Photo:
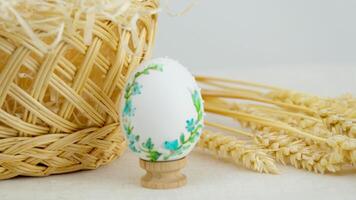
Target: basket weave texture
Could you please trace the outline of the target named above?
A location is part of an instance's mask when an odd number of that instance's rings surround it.
[[[137,21],[136,38],[133,38],[133,32],[109,20],[96,19],[93,29],[92,42],[87,46],[82,32],[70,33],[65,30],[62,38],[58,45],[51,51],[45,52],[36,47],[26,34],[13,32],[0,28],[0,158],[0,179],[6,179],[18,176],[44,176],[86,169],[94,169],[111,161],[120,155],[126,149],[126,143],[120,132],[120,124],[118,120],[118,106],[121,92],[130,71],[144,60],[149,55],[155,32],[156,22],[156,15],[140,16]],[[145,6],[156,8],[157,4],[156,0],[145,0]]]

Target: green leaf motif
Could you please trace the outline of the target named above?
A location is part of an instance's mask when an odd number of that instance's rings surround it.
[[[139,152],[141,151],[137,150],[137,149],[134,143],[130,142],[129,144],[129,148],[134,152],[140,153]]]
[[[132,133],[133,127],[129,124],[124,124],[124,130],[127,135],[130,135]]]
[[[183,143],[185,142],[185,137],[184,133],[181,133],[180,138],[180,142]]]
[[[192,95],[193,104],[194,104],[196,111],[198,115],[197,120],[197,122],[201,121],[203,116],[202,100],[198,92],[199,91],[194,91]]]
[[[149,150],[152,150],[154,148],[154,144],[152,143],[152,139],[150,138],[148,138],[146,142],[142,144],[143,147]]]
[[[157,161],[162,154],[162,153],[157,152],[159,151],[150,151],[148,155],[148,157],[150,160],[151,161]]]
[[[189,142],[193,143],[194,142],[196,138],[194,136],[189,138]]]

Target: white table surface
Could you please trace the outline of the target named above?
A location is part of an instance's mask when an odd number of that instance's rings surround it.
[[[145,173],[138,167],[138,160],[130,152],[126,152],[122,157],[111,164],[92,171],[86,171],[40,178],[28,178],[24,177],[0,181],[0,200],[9,200],[34,199],[39,200],[60,200],[65,199],[82,200],[100,199],[107,200],[126,199],[215,199],[273,199],[304,200],[309,199],[318,200],[336,199],[351,200],[356,199],[356,169],[346,171],[337,174],[319,175],[288,167],[281,166],[281,175],[260,174],[213,158],[199,151],[195,151],[189,155],[188,165],[184,171],[188,178],[188,184],[182,188],[171,190],[152,190],[141,188],[139,184],[139,177]],[[253,80],[305,91],[326,96],[334,96],[341,93],[350,92],[356,95],[356,67],[325,67],[306,66],[302,67],[292,67],[224,68],[191,68],[194,73],[232,77],[247,80]]]

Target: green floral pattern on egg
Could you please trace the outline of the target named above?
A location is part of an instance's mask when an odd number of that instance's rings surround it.
[[[143,93],[144,91],[144,85],[141,85],[139,81],[140,77],[148,75],[153,72],[163,72],[164,68],[163,64],[150,64],[141,71],[135,73],[131,81],[127,84],[125,89],[123,107],[121,115],[124,133],[127,139],[130,150],[141,155],[143,154],[146,160],[155,161],[173,160],[177,158],[194,145],[198,140],[203,127],[203,103],[199,92],[196,90],[191,91],[187,90],[191,95],[191,101],[195,108],[196,116],[187,119],[185,124],[185,133],[181,133],[177,139],[164,141],[162,144],[155,144],[150,136],[142,141],[141,140],[140,134],[135,132],[135,128],[132,122],[132,117],[134,117],[136,109],[133,103],[133,98]]]

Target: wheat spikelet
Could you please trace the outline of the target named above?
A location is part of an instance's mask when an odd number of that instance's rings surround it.
[[[356,164],[356,139],[351,139],[346,136],[342,135],[336,135],[336,136],[329,137],[327,141],[328,145],[334,147],[338,153],[345,157],[346,162],[350,163],[354,165]]]
[[[278,170],[273,159],[267,154],[265,150],[261,149],[254,145],[247,145],[245,141],[239,140],[233,136],[226,136],[221,134],[217,134],[209,131],[205,131],[201,136],[198,146],[199,148],[203,149],[220,158],[232,161],[237,164],[242,165],[247,168],[260,172],[271,173],[278,173]]]

